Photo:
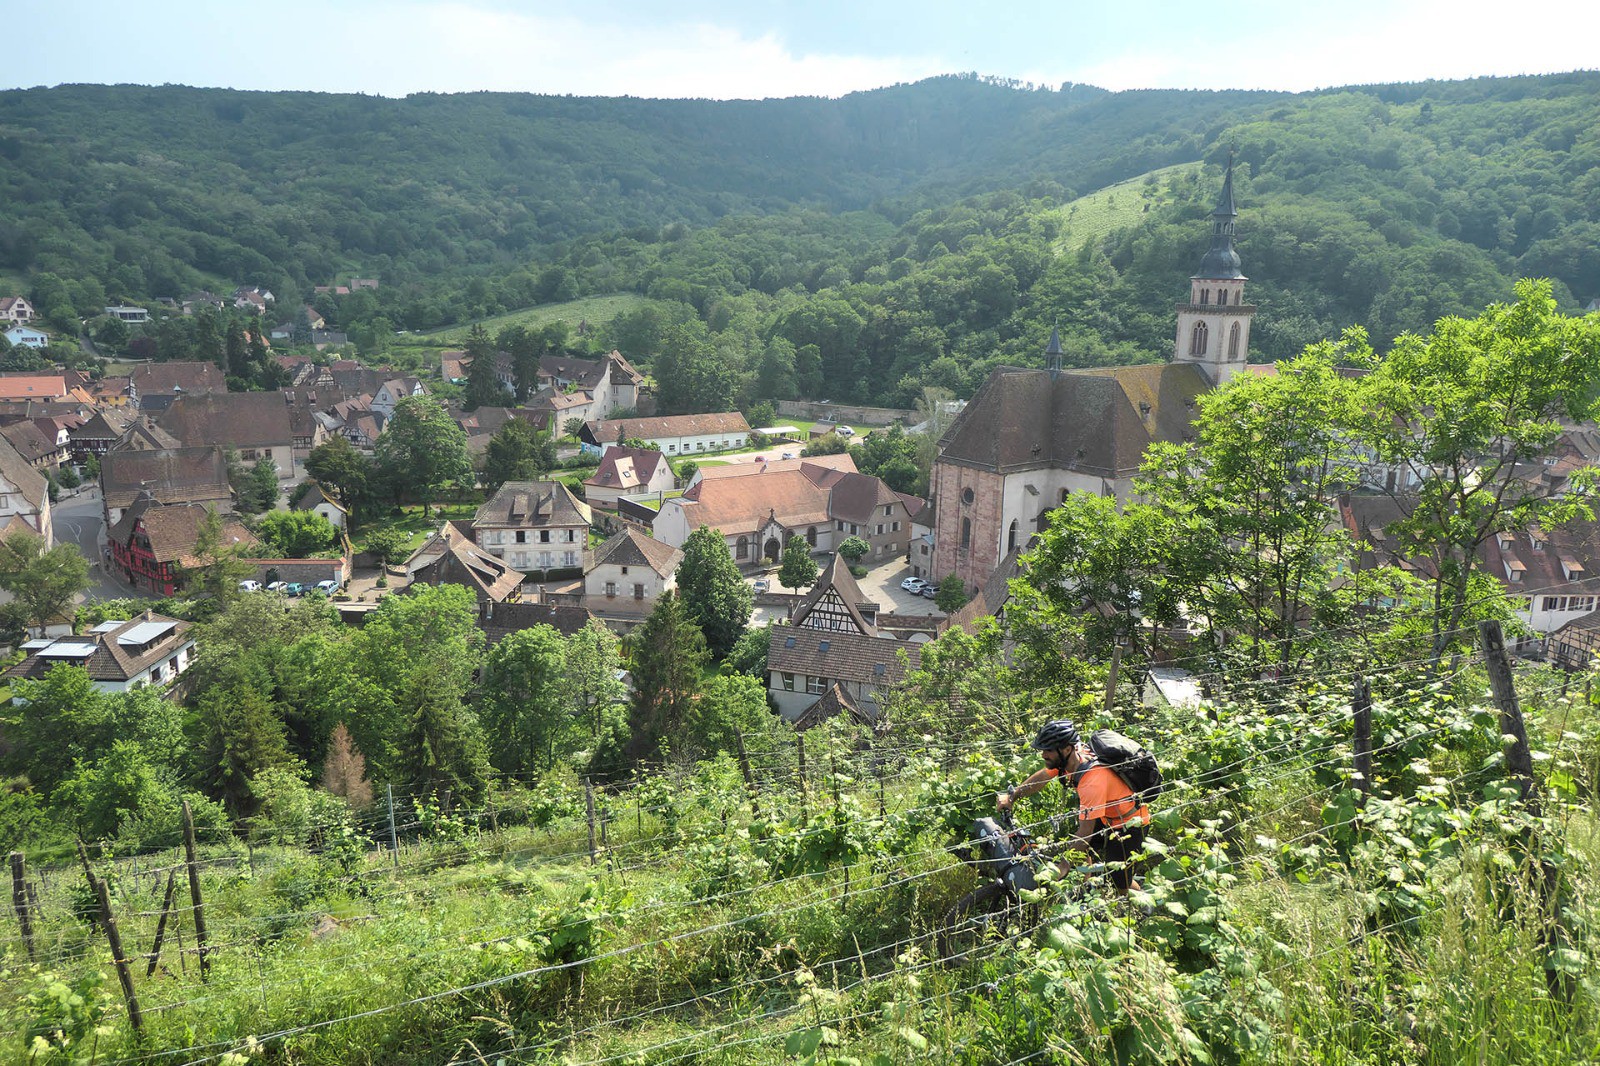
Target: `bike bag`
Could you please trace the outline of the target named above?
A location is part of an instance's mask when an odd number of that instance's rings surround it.
[[[1011,841],[1011,835],[994,818],[984,817],[976,820],[973,828],[974,848],[968,849],[967,860],[987,877],[1000,877],[1017,856]]]

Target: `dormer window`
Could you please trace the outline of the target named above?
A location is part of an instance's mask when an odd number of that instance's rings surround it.
[[[1570,581],[1582,578],[1585,574],[1585,569],[1576,559],[1564,558],[1561,561],[1562,568],[1565,579]]]
[[[1522,580],[1526,571],[1526,567],[1520,561],[1513,559],[1508,559],[1505,564],[1507,580],[1512,583],[1520,583]]]

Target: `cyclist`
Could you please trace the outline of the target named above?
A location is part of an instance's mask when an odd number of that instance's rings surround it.
[[[1048,721],[1039,731],[1032,746],[1039,751],[1046,767],[996,796],[997,809],[1008,809],[1016,799],[1042,791],[1052,780],[1059,778],[1063,787],[1076,789],[1078,804],[1077,826],[1069,853],[1061,865],[1063,874],[1073,862],[1072,853],[1092,854],[1110,866],[1110,878],[1122,895],[1139,887],[1131,862],[1143,844],[1150,811],[1115,771],[1096,762],[1092,751],[1083,741],[1075,724],[1065,718]]]

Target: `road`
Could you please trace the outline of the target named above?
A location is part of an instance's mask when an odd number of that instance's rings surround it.
[[[118,598],[130,595],[129,589],[110,579],[103,570],[103,510],[98,487],[84,487],[77,496],[65,495],[52,508],[52,519],[56,543],[74,543],[91,564],[88,597],[103,599]]]

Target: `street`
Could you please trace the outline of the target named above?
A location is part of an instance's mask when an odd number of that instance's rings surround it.
[[[90,585],[84,598],[110,599],[126,597],[131,594],[129,589],[110,579],[103,569],[102,543],[103,539],[103,511],[98,487],[86,486],[75,496],[65,493],[52,509],[52,520],[56,543],[74,543],[90,564]]]

